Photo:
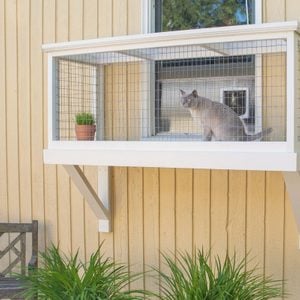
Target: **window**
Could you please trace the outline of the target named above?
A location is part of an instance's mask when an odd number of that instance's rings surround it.
[[[162,61],[155,61],[155,79],[151,78],[155,83],[155,119],[155,135],[165,135],[182,134],[194,136],[201,133],[192,120],[190,115],[182,113],[174,101],[180,89],[190,92],[195,89],[204,97],[225,104],[235,111],[243,121],[249,133],[253,133],[262,130],[262,120],[258,87],[261,87],[261,55],[249,55],[219,56],[223,53],[227,53],[226,49],[206,49],[212,53],[211,57]],[[261,7],[259,1],[249,0],[154,0],[154,8],[155,18],[153,18],[155,32],[238,25],[252,24],[259,20],[257,8]],[[228,47],[240,49],[246,46],[237,42],[229,43]],[[184,124],[188,124],[188,133],[185,128]]]
[[[237,25],[250,24],[255,23],[255,0],[155,0],[155,32],[202,28]]]

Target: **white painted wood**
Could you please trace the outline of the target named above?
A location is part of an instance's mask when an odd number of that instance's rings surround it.
[[[288,148],[290,152],[296,151],[296,146],[295,144],[297,140],[296,127],[296,118],[295,114],[297,111],[295,102],[297,95],[295,88],[295,82],[297,74],[297,71],[295,67],[295,54],[296,50],[295,41],[295,32],[290,32],[287,41],[287,53],[286,57],[287,61],[286,66],[287,64],[286,77],[287,75],[286,82],[286,92],[287,96],[286,103],[287,114],[286,118],[286,132]]]
[[[141,26],[142,26],[141,31],[142,33],[146,33],[153,32],[154,16],[154,9],[155,11],[154,1],[152,0],[141,0],[141,21],[142,19]]]
[[[299,31],[299,26],[297,21],[286,22],[258,24],[231,26],[214,28],[196,29],[180,31],[167,32],[144,34],[130,35],[126,36],[110,37],[100,39],[84,40],[67,42],[50,44],[44,44],[42,47],[43,51],[51,53],[54,56],[98,52],[120,51],[132,49],[175,46],[193,44],[203,44],[219,42],[265,39],[282,38],[286,37],[286,32]]]
[[[85,165],[101,166],[105,165],[110,166],[127,166],[138,167],[136,166],[151,167],[183,168],[218,169],[247,170],[293,171],[297,171],[297,165],[298,155],[295,153],[275,153],[263,152],[259,153],[243,152],[231,152],[183,151],[179,152],[175,150],[156,151],[144,150],[118,150],[114,149],[97,151],[97,150],[84,149],[82,150],[44,150],[44,162],[47,164],[56,164],[73,165],[77,163]]]
[[[286,186],[290,199],[295,217],[296,222],[298,230],[299,235],[300,233],[300,173],[299,171],[297,172],[283,172],[283,174]],[[300,248],[300,243],[299,245],[299,250]]]
[[[153,82],[152,80],[152,76],[155,76],[153,72],[154,67],[155,69],[154,63],[150,62],[146,62],[141,65],[142,82],[141,80],[141,107],[142,107],[141,112],[141,131],[140,129],[141,134],[141,138],[145,136],[149,136],[154,133],[153,132],[153,124],[151,124],[151,120],[153,120],[152,115],[153,117],[153,112],[150,99],[154,99],[153,95],[152,94],[154,89],[150,86]]]
[[[262,22],[262,0],[255,0],[255,23],[257,24],[261,24]]]
[[[54,140],[55,120],[55,115],[53,112],[53,103],[54,99],[53,98],[55,94],[55,88],[56,90],[55,83],[55,77],[56,71],[55,66],[53,63],[53,59],[51,55],[48,55],[48,144],[49,144]]]
[[[111,205],[110,184],[110,167],[106,166],[99,166],[98,169],[98,195],[100,199],[101,199],[104,206],[107,210],[110,215],[109,216],[109,220],[99,220],[99,232],[110,232],[111,230],[111,222],[112,224],[111,215]]]
[[[258,153],[263,152],[273,153],[283,152],[287,152],[288,148],[286,142],[262,142],[264,141],[252,142],[208,142],[200,141],[190,140],[186,137],[184,141],[176,140],[178,141],[170,141],[168,137],[158,136],[157,139],[145,139],[142,141],[52,141],[48,148],[48,149],[65,150],[83,150],[87,149],[92,150],[110,150],[114,151],[117,150],[121,151],[126,150],[141,151],[146,150],[159,152],[160,151],[199,151],[226,152],[224,153],[233,152],[254,152]]]
[[[104,126],[105,120],[104,111],[104,67],[102,66],[97,66],[96,74],[97,81],[97,85],[96,90],[97,88],[96,94],[97,92],[96,106],[95,104],[98,118],[96,121],[97,130],[96,131],[96,140],[100,140],[104,139]]]
[[[101,229],[106,230],[110,230],[110,213],[96,193],[80,168],[76,165],[69,165],[65,164],[64,167],[67,172],[78,189],[86,200],[89,205],[96,216],[98,218],[105,221],[101,223]]]

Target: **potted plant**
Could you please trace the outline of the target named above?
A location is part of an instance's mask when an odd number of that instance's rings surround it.
[[[93,114],[88,112],[80,112],[82,113],[77,113],[75,118],[76,120],[75,131],[77,140],[94,140],[94,138],[96,130],[95,120]]]

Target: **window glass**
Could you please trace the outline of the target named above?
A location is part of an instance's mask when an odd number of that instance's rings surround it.
[[[155,0],[155,32],[202,28],[235,25],[250,24],[255,22],[255,0]]]

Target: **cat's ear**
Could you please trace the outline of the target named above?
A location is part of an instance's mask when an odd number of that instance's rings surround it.
[[[186,94],[185,91],[184,91],[180,89],[180,92],[182,96]]]
[[[198,97],[198,95],[197,90],[193,90],[192,93],[192,94],[194,97]]]

